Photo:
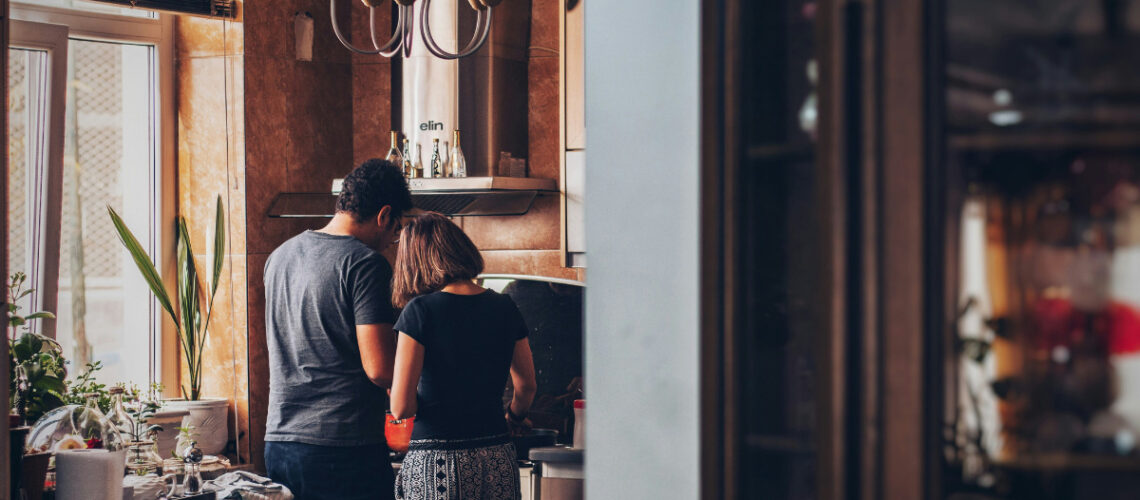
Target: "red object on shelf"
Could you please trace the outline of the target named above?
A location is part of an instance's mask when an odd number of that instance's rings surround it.
[[[385,431],[385,437],[390,450],[399,453],[403,453],[408,450],[414,423],[414,417],[410,417],[402,420],[397,420],[393,414],[386,414]]]
[[[1127,355],[1140,353],[1140,313],[1133,307],[1127,304],[1119,302],[1114,302],[1109,307],[1111,323],[1109,342],[1109,353],[1113,355]]]

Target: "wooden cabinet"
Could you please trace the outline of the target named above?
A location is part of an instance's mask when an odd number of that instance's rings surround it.
[[[561,2],[561,105],[562,131],[561,138],[562,186],[564,191],[563,206],[565,265],[572,267],[585,267],[586,244],[584,218],[586,159],[584,49],[584,1]]]

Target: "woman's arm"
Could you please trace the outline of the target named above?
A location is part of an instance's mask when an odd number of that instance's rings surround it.
[[[533,360],[528,338],[522,338],[516,342],[511,365],[510,372],[513,388],[513,395],[512,400],[508,408],[511,413],[517,416],[525,417],[529,410],[537,389]]]
[[[390,395],[390,409],[396,419],[403,419],[414,416],[417,410],[417,389],[423,365],[424,351],[424,346],[411,337],[401,332],[397,343],[392,388]]]

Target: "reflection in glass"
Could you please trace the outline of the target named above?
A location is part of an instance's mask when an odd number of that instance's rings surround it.
[[[949,221],[946,276],[956,298],[951,338],[954,350],[945,363],[949,407],[945,413],[946,492],[950,498],[1099,498],[1118,498],[1140,486],[1140,166],[1140,53],[1137,49],[1140,9],[1134,2],[1082,2],[1078,1],[1004,2],[957,0],[946,3],[946,158]]]

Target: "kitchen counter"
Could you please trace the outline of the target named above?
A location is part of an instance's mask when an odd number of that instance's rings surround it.
[[[577,464],[581,466],[584,462],[584,450],[563,446],[555,446],[551,447],[546,447],[534,448],[530,450],[529,457],[532,461],[547,463],[553,463],[569,465]]]

